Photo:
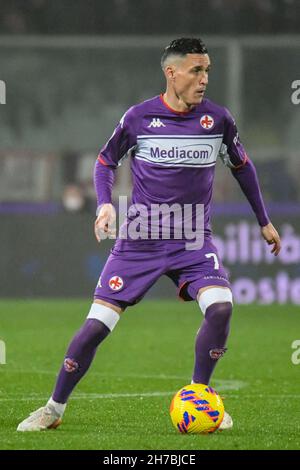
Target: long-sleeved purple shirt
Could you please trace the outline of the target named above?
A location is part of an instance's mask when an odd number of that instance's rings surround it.
[[[265,209],[253,163],[248,158],[239,138],[235,122],[227,109],[205,99],[189,112],[179,112],[171,109],[160,95],[130,108],[123,116],[110,139],[101,150],[96,163],[94,177],[98,205],[111,201],[111,195],[114,178],[114,171],[125,156],[130,156],[133,181],[132,204],[142,204],[150,209],[151,204],[189,204],[194,207],[198,204],[204,205],[204,231],[206,236],[210,236],[210,209],[215,167],[218,157],[231,169],[234,176],[238,181],[252,208],[261,227],[268,224],[269,220]]]

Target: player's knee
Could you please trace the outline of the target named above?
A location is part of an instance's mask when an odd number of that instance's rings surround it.
[[[233,302],[231,289],[227,288],[217,287],[214,287],[207,289],[201,293],[198,300],[200,308],[204,315],[206,315],[207,310],[214,311],[214,316],[220,317],[218,316],[226,317],[230,317],[232,313],[232,306]]]
[[[214,327],[217,330],[221,329],[222,331],[225,326],[229,324],[231,318],[232,312],[232,304],[229,302],[221,302],[219,303],[214,303],[209,306],[206,310],[205,316],[206,320],[210,322]]]

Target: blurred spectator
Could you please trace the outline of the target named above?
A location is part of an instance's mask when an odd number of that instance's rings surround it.
[[[87,212],[95,213],[96,207],[95,196],[94,191],[91,191],[89,186],[86,181],[82,180],[81,170],[83,157],[79,153],[71,152],[65,152],[62,156],[62,181],[63,185],[62,202],[64,209],[68,212],[74,213]],[[89,179],[93,188],[92,169],[90,170]],[[93,164],[94,166],[95,156],[93,156]]]
[[[73,213],[81,213],[86,211],[90,211],[90,200],[86,197],[84,192],[80,185],[73,184],[69,184],[64,187],[62,198],[62,203],[64,208],[66,212]]]

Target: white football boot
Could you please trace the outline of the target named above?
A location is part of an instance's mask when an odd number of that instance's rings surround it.
[[[42,407],[31,413],[30,413],[29,417],[24,420],[18,425],[17,430],[22,432],[29,431],[41,431],[49,429],[55,429],[60,425],[62,420],[60,415],[56,412],[53,406],[47,404],[46,406]]]
[[[224,430],[231,429],[233,426],[233,421],[230,415],[225,411],[224,412],[224,416],[222,421],[218,429],[219,430]]]

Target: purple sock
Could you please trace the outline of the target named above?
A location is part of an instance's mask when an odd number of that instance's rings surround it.
[[[232,304],[229,302],[224,302],[222,303],[215,303],[209,306],[206,310],[205,317],[197,334],[195,348],[195,364],[193,378],[193,383],[198,383],[209,384],[211,376],[218,360],[226,351],[225,345],[229,332],[230,320],[232,312]]]
[[[87,319],[81,328],[74,337],[71,342],[67,351],[63,365],[59,373],[54,391],[52,396],[53,400],[59,403],[66,403],[69,396],[76,385],[86,373],[92,362],[98,346],[106,337],[110,332],[109,328],[100,321],[96,319]]]

